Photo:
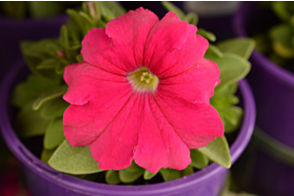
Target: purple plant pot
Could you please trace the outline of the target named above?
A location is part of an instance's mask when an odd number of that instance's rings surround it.
[[[250,84],[255,97],[257,113],[256,122],[257,125],[270,136],[285,144],[294,148],[294,122],[293,118],[294,114],[294,74],[277,65],[271,61],[265,56],[255,50],[250,59],[253,68],[248,76],[249,85]],[[248,37],[248,31],[251,31],[258,26],[267,25],[267,26],[271,24],[269,20],[268,14],[263,12],[257,8],[255,2],[244,2],[234,18],[234,30],[236,35],[240,37]]]
[[[65,24],[69,17],[65,14],[45,19],[13,19],[1,17],[0,20],[0,30],[1,28],[0,35],[0,82],[7,71],[21,59],[20,42],[24,40],[38,40],[46,38],[54,38],[58,37],[60,30],[61,25]]]
[[[24,146],[16,135],[12,127],[14,116],[11,112],[13,108],[9,103],[12,91],[15,85],[24,77],[24,73],[28,70],[23,62],[19,62],[15,67],[15,69],[4,78],[0,94],[0,123],[4,139],[11,150],[21,162],[27,183],[31,191],[33,196],[53,196],[63,196],[102,195],[111,196],[115,195],[124,196],[145,196],[149,195],[160,196],[164,195],[207,196],[218,196],[221,190],[228,170],[221,166],[215,163],[210,164],[207,168],[201,170],[189,176],[173,181],[149,185],[130,186],[112,185],[91,182],[73,177],[55,170],[48,166],[35,156]],[[251,137],[255,121],[255,103],[249,86],[245,80],[240,82],[241,100],[244,107],[244,117],[242,126],[238,135],[234,142],[231,146],[230,150],[233,164],[246,147]]]
[[[259,195],[274,196],[293,196],[294,194],[294,149],[287,146],[279,142],[273,138],[268,135],[260,129],[256,128],[254,132],[253,137],[248,147],[232,168],[232,172],[237,183],[241,190]]]
[[[219,41],[234,37],[234,34],[232,26],[232,20],[234,13],[237,9],[240,3],[241,2],[237,2],[231,1],[233,2],[223,1],[216,2],[200,1],[195,2],[187,1],[183,3],[183,8],[186,13],[191,12],[195,12],[199,17],[199,21],[197,25],[197,27],[205,29],[207,31],[214,33],[216,36],[216,41]],[[212,9],[208,9],[209,6]],[[217,12],[215,9],[218,8]]]

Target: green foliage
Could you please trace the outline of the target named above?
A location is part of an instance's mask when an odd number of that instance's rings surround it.
[[[163,178],[165,182],[175,180],[181,177],[181,172],[179,170],[169,169],[160,169],[159,171]]]
[[[194,13],[191,12],[186,15],[185,14],[183,11],[173,4],[169,2],[165,1],[164,1],[162,2],[161,2],[164,7],[167,11],[171,11],[177,14],[180,19],[188,22],[188,24],[190,24],[197,25],[198,21],[198,15]]]
[[[46,119],[42,119],[40,116],[40,111],[36,111],[32,109],[32,102],[28,102],[27,104],[22,107],[16,118],[15,124],[15,128],[18,134],[21,138],[31,137],[44,134],[47,127],[51,121],[52,120]]]
[[[224,53],[230,53],[238,55],[243,58],[247,60],[248,60],[252,52],[255,47],[255,42],[253,39],[249,38],[233,38],[235,39],[231,39],[217,43],[216,45],[218,49]]]
[[[162,4],[167,11],[171,11],[177,14],[178,16],[181,20],[185,20],[186,18],[186,16],[184,12],[176,6],[173,4],[169,2],[165,1],[163,1]]]
[[[228,144],[226,139],[224,135],[223,137],[219,137],[215,140],[214,140],[209,144],[205,147],[204,147],[197,149],[199,151],[213,161],[226,168],[230,168],[231,164],[231,158]]]
[[[282,66],[286,64],[294,58],[294,2],[277,1],[275,2],[271,2],[271,7],[276,16],[282,21],[278,24],[273,26],[268,30],[267,34],[262,34],[262,36],[258,35],[254,36],[257,44],[257,50],[268,56],[271,60],[277,64]]]
[[[67,2],[63,1],[59,2],[55,1],[26,1],[28,2],[20,1],[2,1],[4,2],[0,2],[0,14],[8,17],[15,18],[19,18],[17,19],[28,17],[39,19],[42,18],[46,18],[61,14],[65,10],[67,6],[68,7],[76,6],[80,4],[80,2]]]
[[[144,174],[144,170],[142,167],[140,170],[131,172],[126,169],[119,170],[119,177],[122,182],[126,183],[130,183],[135,181]]]
[[[86,147],[74,147],[69,144],[65,139],[62,143],[53,154],[49,160],[48,162],[51,167],[59,171],[60,171],[71,174],[90,174],[99,172],[104,171],[98,168],[98,164],[92,157],[88,146]]]
[[[196,149],[192,149],[191,151],[190,149],[190,153],[191,159],[192,161],[190,165],[198,169],[200,169],[204,168],[208,165],[209,161],[207,157],[201,153]]]
[[[60,86],[54,89],[41,94],[34,102],[32,106],[34,110],[38,110],[42,105],[48,101],[61,96],[67,91],[67,86]]]
[[[119,177],[119,172],[114,170],[108,170],[106,173],[105,179],[108,184],[112,184],[115,185],[120,183],[121,181]]]
[[[46,149],[43,149],[42,153],[41,154],[41,159],[44,163],[48,164],[48,162],[50,158],[56,149],[55,148],[50,150]]]
[[[216,39],[215,35],[213,33],[206,31],[203,29],[199,28],[196,33],[202,36],[210,41],[214,42]]]
[[[55,148],[59,146],[65,139],[63,128],[63,122],[62,118],[58,118],[52,121],[51,121],[46,130],[44,138],[44,148],[50,150]]]

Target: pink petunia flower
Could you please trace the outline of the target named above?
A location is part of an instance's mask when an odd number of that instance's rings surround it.
[[[220,71],[215,63],[203,57],[209,44],[207,40],[196,34],[197,28],[193,25],[188,25],[186,21],[181,21],[175,13],[168,12],[160,22],[154,12],[139,8],[110,21],[105,28],[95,28],[89,31],[82,42],[82,54],[84,62],[70,65],[65,68],[64,79],[69,87],[63,98],[71,104],[64,113],[64,129],[65,137],[72,146],[84,146],[89,145],[92,156],[99,164],[99,168],[106,170],[112,169],[117,170],[123,169],[131,165],[132,160],[142,167],[153,173],[163,168],[183,169],[190,164],[190,149],[204,147],[217,137],[223,136],[224,128],[218,113],[209,103],[209,98],[214,94],[214,88],[219,82]]]

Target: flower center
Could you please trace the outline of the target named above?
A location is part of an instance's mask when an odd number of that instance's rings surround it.
[[[152,74],[147,67],[142,67],[133,72],[129,73],[127,77],[132,86],[135,91],[142,92],[151,92],[153,93],[156,89],[158,85],[159,81],[158,77],[157,76]]]

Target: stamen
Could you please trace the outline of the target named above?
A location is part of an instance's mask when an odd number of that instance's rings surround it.
[[[156,89],[158,85],[159,81],[157,76],[152,74],[147,67],[142,67],[137,70],[133,72],[129,73],[127,77],[132,86],[135,91],[142,92],[154,92]]]

